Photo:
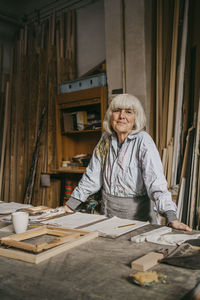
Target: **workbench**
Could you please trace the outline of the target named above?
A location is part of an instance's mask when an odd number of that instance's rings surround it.
[[[128,280],[128,277],[131,272],[130,263],[135,259],[149,252],[160,249],[164,245],[160,245],[146,242],[142,243],[135,243],[130,241],[130,236],[138,234],[139,229],[115,239],[99,237],[84,244],[62,253],[37,265],[32,264],[8,258],[0,257],[0,299],[3,300],[13,299],[17,300],[22,299],[52,300],[56,299],[79,300],[121,300],[138,299],[143,300],[148,299],[168,299],[166,300],[180,299],[190,290],[194,287],[199,277],[199,270],[194,270],[171,266],[166,264],[159,264],[151,269],[167,275],[166,284],[159,283],[149,287],[143,287],[135,285]],[[6,236],[5,232],[1,232],[0,237]],[[154,229],[156,225],[147,225]],[[168,248],[173,249],[173,246],[167,246]]]

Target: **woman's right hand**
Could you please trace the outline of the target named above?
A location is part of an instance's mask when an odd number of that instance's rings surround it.
[[[62,208],[64,212],[69,213],[73,213],[74,211],[66,205],[61,207]]]

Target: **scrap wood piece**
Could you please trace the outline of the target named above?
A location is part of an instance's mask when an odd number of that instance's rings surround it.
[[[96,232],[89,232],[76,230],[72,229],[56,228],[59,232],[68,232],[68,234],[72,233],[72,236],[75,237],[75,233],[79,235],[80,236],[76,236],[76,238],[72,240],[59,245],[52,248],[44,251],[40,253],[30,253],[26,252],[21,249],[20,250],[12,249],[7,249],[3,246],[4,245],[0,246],[0,256],[5,256],[3,257],[11,258],[37,264],[43,261],[72,248],[80,245],[97,237],[98,237],[98,233]],[[49,229],[55,229],[55,227],[51,226],[43,226],[46,227],[41,229],[45,232],[45,228]],[[33,229],[35,235],[37,230],[42,228],[36,228],[37,229]],[[22,234],[18,234],[18,236],[21,235],[25,236],[27,232]]]
[[[149,252],[149,253],[131,262],[131,268],[135,270],[141,271],[145,271],[156,265],[160,259],[162,259],[164,255],[162,254],[164,253],[153,252]]]

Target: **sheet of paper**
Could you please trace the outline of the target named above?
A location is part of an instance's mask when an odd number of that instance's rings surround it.
[[[99,223],[89,226],[82,228],[83,230],[90,231],[98,231],[101,237],[102,236],[106,236],[114,238],[136,229],[144,226],[149,224],[149,222],[145,222],[134,220],[122,219],[115,216]]]
[[[58,226],[65,228],[73,228],[71,229],[77,228],[77,229],[83,226],[87,226],[89,224],[107,219],[104,215],[89,214],[85,213],[77,212],[76,213],[69,215],[42,222],[44,224],[48,224]]]
[[[17,210],[26,208],[31,207],[33,206],[29,204],[25,204],[13,202],[5,203],[7,202],[1,202],[0,205],[0,214],[10,214],[16,211]]]
[[[12,224],[10,224],[10,225],[2,227],[0,230],[1,232],[5,232],[14,233],[14,229]]]

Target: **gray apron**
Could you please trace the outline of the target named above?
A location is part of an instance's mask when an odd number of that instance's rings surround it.
[[[102,189],[102,194],[101,213],[109,217],[117,216],[118,217],[124,219],[137,220],[144,221],[148,221],[154,224],[157,224],[156,214],[153,210],[153,202],[149,199],[147,195],[144,196],[131,198],[132,197],[121,197],[115,196],[108,194],[103,190]]]

